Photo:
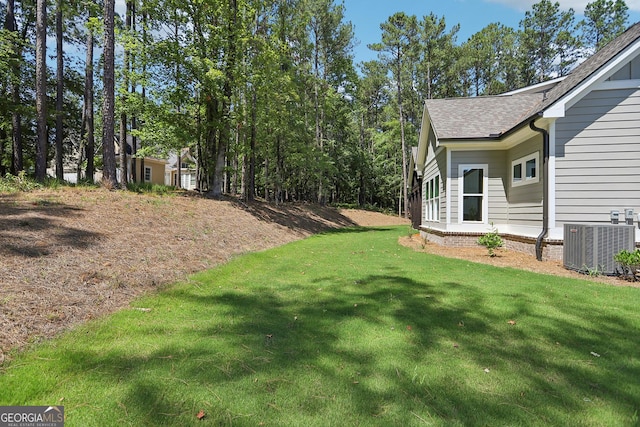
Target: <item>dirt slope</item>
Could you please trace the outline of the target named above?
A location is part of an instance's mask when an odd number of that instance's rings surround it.
[[[0,194],[0,364],[10,348],[19,348],[30,342],[50,337],[70,326],[124,307],[136,296],[182,278],[190,273],[215,266],[238,254],[275,247],[331,228],[355,225],[384,225],[409,224],[405,219],[356,210],[339,210],[311,205],[275,205],[258,202],[247,205],[233,199],[217,201],[189,195],[165,197],[134,194],[130,192],[66,188],[59,190],[47,190],[15,195]]]

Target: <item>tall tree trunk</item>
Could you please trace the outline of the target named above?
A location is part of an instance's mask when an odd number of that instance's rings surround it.
[[[175,181],[174,186],[179,189],[182,188],[182,160],[183,146],[179,146],[177,151],[178,155],[177,166]],[[176,45],[179,45],[180,35],[180,31],[178,17],[177,15],[178,11],[174,9],[173,21],[174,19],[174,32],[173,34]],[[180,80],[180,66],[179,61],[175,61],[174,76],[174,81],[176,86]],[[180,103],[176,107],[178,113],[180,113]]]
[[[402,173],[403,177],[402,182],[403,187],[401,192],[404,205],[404,218],[408,218],[408,212],[407,207],[408,203],[407,182],[407,155],[404,124],[404,115],[402,103],[401,65],[400,52],[398,58],[397,85],[399,117],[400,125],[402,157]],[[399,217],[401,214],[403,207],[399,205]],[[402,205],[402,203],[398,204]]]
[[[264,166],[264,197],[267,202],[271,201],[270,200],[269,183],[269,157],[267,156],[265,157]]]
[[[93,64],[94,38],[93,29],[88,27],[87,31],[86,52],[85,77],[84,100],[84,106],[83,113],[85,117],[84,123],[85,127],[84,129],[86,141],[85,151],[86,153],[86,169],[85,178],[90,182],[94,182],[94,167],[95,145],[94,122],[94,72]],[[94,17],[91,11],[89,17]]]
[[[205,137],[202,161],[206,191],[212,195],[215,178],[215,166],[217,142],[219,135],[215,124],[219,122],[218,112],[219,104],[217,99],[213,98],[213,95],[207,95],[205,103]]]
[[[128,169],[127,150],[127,117],[126,110],[127,96],[129,88],[129,49],[127,39],[125,41],[123,64],[123,84],[124,90],[122,91],[120,121],[120,133],[119,137],[120,141],[120,160],[121,182],[122,186],[126,188],[128,181],[128,177],[129,173]],[[128,33],[131,27],[131,1],[126,1],[125,33]]]
[[[147,41],[148,10],[145,8],[147,7],[144,0],[143,0],[142,13],[142,42],[146,47]],[[144,157],[140,157],[140,167],[139,169],[140,173],[139,182],[145,183],[145,161]],[[142,83],[141,90],[142,104],[145,105],[146,101],[146,87],[145,83]],[[145,57],[142,62],[142,75],[146,77],[147,65],[147,58]],[[139,143],[141,149],[144,141],[140,139]],[[144,122],[137,124],[143,126]],[[137,145],[136,147],[136,153],[137,151]],[[135,142],[138,144],[138,141]]]
[[[103,99],[103,133],[102,137],[103,155],[103,184],[111,189],[117,187],[114,138],[115,114],[115,47],[114,30],[115,0],[105,0],[104,9],[104,42],[103,51],[104,65],[103,86],[104,90]]]
[[[37,0],[36,13],[36,105],[37,127],[37,138],[36,153],[35,172],[37,180],[42,181],[46,178],[47,156],[47,107],[46,102],[47,98],[46,87],[46,29],[47,19],[46,0]]]
[[[0,128],[0,177],[4,177],[5,176],[7,171],[7,166],[1,160],[5,158],[6,144],[8,137],[6,130],[4,128]],[[3,92],[7,88],[3,88]]]
[[[255,156],[257,132],[257,96],[254,89],[252,96],[251,109],[251,124],[249,145],[249,152],[248,156],[245,156],[245,163],[249,163],[245,169],[244,188],[244,196],[245,200],[250,202],[255,200]]]
[[[180,148],[177,153],[177,169],[176,173],[175,182],[174,184],[176,188],[182,188],[181,182],[182,168],[182,151]]]
[[[14,108],[12,115],[12,141],[13,151],[12,172],[15,176],[24,169],[23,162],[22,126],[21,114],[19,113],[18,108]],[[16,83],[12,83],[12,97],[13,105],[16,106],[20,105],[21,101],[20,94],[20,86]]]
[[[12,67],[12,73],[10,85],[11,98],[12,102],[12,132],[11,136],[12,142],[12,152],[11,173],[16,175],[23,170],[23,158],[22,137],[21,116],[19,107],[21,103],[19,78],[20,72],[19,63],[22,57],[22,48],[14,46],[16,58]],[[14,10],[15,6],[14,0],[7,0],[7,4],[4,28],[8,31],[17,33],[17,29]]]
[[[232,91],[235,80],[234,74],[236,55],[236,26],[238,9],[236,0],[229,0],[230,18],[227,25],[228,37],[227,43],[225,47],[225,75],[223,87],[223,95],[221,115],[222,121],[218,138],[217,145],[215,165],[212,184],[209,192],[212,197],[220,197],[224,189],[224,185],[226,158],[229,141],[231,134],[231,119],[230,114]]]
[[[61,181],[64,180],[63,149],[63,119],[64,97],[64,69],[63,46],[63,16],[62,12],[63,0],[56,0],[56,52],[57,56],[56,79],[57,86],[56,91],[56,139],[55,146],[56,150],[55,154],[56,174],[56,178]]]
[[[315,130],[315,142],[320,151],[321,156],[323,152],[323,142],[321,130],[320,106],[319,93],[319,43],[319,23],[314,19],[313,29],[314,35],[314,96]],[[317,202],[322,205],[324,201],[324,193],[323,184],[324,172],[321,168],[319,172]]]
[[[136,135],[132,135],[132,142],[131,165],[131,178],[134,183],[137,182],[137,174],[136,170],[137,164],[136,158],[137,152],[137,145],[138,143]],[[132,0],[131,5],[131,28],[133,33],[137,32],[136,31],[136,4]],[[135,115],[132,115],[131,120],[131,130],[134,131],[137,129],[137,119]],[[131,83],[131,94],[135,94],[137,82],[132,80]],[[131,54],[131,67],[132,71],[135,63],[135,58],[133,54]]]

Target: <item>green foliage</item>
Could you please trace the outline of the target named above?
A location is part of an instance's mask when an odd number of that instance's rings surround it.
[[[26,192],[34,190],[43,187],[43,183],[37,181],[27,176],[25,172],[21,171],[18,175],[12,175],[8,174],[3,178],[0,177],[0,192],[8,193],[21,192]]]
[[[584,44],[588,47],[598,50],[625,30],[627,19],[628,21],[628,7],[624,0],[596,0],[586,5],[584,14],[585,19],[580,22],[579,26],[582,30]]]
[[[202,177],[198,185],[215,185],[213,181],[231,183],[224,191],[239,193],[243,178],[256,184],[246,192],[270,199],[325,201],[331,203],[367,204],[397,212],[409,147],[415,145],[426,98],[497,94],[567,72],[575,64],[577,41],[583,37],[587,47],[599,47],[624,30],[628,9],[622,0],[595,0],[585,8],[585,20],[576,28],[572,10],[560,10],[557,3],[542,0],[525,14],[520,31],[493,23],[460,45],[458,41],[460,25],[448,25],[445,17],[431,13],[419,17],[398,12],[383,23],[380,42],[370,46],[381,53],[378,59],[361,65],[361,77],[356,72],[352,57],[355,40],[353,26],[344,15],[349,6],[325,0],[262,2],[243,1],[226,4],[218,1],[165,1],[131,9],[133,24],[120,23],[117,52],[127,51],[131,66],[125,70],[124,56],[117,61],[118,112],[124,112],[130,120],[129,130],[140,145],[138,156],[164,157],[188,146],[198,159]],[[12,113],[21,113],[24,163],[18,168],[30,170],[35,162],[33,53],[25,54],[33,46],[34,2],[19,3],[16,9],[16,31],[0,29],[0,127],[5,148],[0,170],[11,170]],[[65,160],[73,163],[82,138],[82,61],[66,61],[65,72]],[[100,2],[64,2],[66,49],[73,48],[81,57],[87,28],[100,35],[104,24]],[[99,137],[96,139],[95,166],[105,166]],[[103,134],[101,108],[95,108],[96,136]],[[96,82],[102,78],[104,62],[94,64]],[[405,153],[398,143],[402,140],[400,116],[404,121]],[[18,86],[18,105],[13,105],[12,82]],[[95,94],[98,102],[105,95],[97,84]],[[253,169],[253,180],[246,176]],[[55,111],[49,109],[50,121]]]
[[[144,425],[164,426],[237,425],[321,426],[332,425],[410,426],[515,425],[538,426],[584,425],[635,425],[640,397],[638,345],[640,341],[639,290],[488,266],[415,252],[396,243],[405,226],[389,230],[353,228],[316,236],[277,249],[242,256],[219,268],[198,274],[160,293],[134,301],[130,308],[79,327],[59,338],[19,354],[13,353],[0,374],[0,405],[25,405],[64,401],[68,425],[99,426]],[[195,416],[201,409],[206,417],[201,421]]]
[[[618,253],[614,255],[614,259],[620,266],[621,271],[620,272],[623,277],[633,280],[636,280],[636,276],[640,268],[640,249],[636,249],[633,251],[623,250]]]
[[[4,178],[0,178],[0,192],[5,192],[9,193],[18,192],[27,192],[43,188],[56,189],[63,185],[67,185],[67,184],[56,179],[48,177],[43,181],[37,181],[32,176],[28,176],[23,170],[17,175],[7,174]]]
[[[493,227],[492,223],[492,230],[479,238],[477,242],[480,245],[487,247],[489,256],[493,257],[496,256],[495,249],[503,246],[503,241],[499,234],[497,229]]]
[[[517,34],[513,29],[500,24],[492,23],[473,36],[461,46],[464,51],[462,61],[465,63],[470,84],[470,95],[476,96],[485,95],[494,95],[517,89],[520,83],[514,75],[517,46]]]
[[[127,190],[141,194],[146,194],[167,195],[175,192],[176,191],[175,187],[157,184],[147,183],[135,183],[131,182],[127,184]]]

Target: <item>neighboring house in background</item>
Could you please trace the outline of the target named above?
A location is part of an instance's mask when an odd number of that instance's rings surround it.
[[[562,259],[564,224],[608,224],[613,210],[620,211],[623,224],[625,209],[634,209],[634,220],[640,211],[640,24],[636,24],[578,66],[567,77],[497,96],[426,100],[417,153],[412,158],[409,182],[421,181],[420,229],[423,236],[445,245],[475,245],[478,237],[495,227],[506,241],[507,247],[536,254],[539,259]],[[636,227],[636,243],[640,236]]]
[[[196,188],[197,162],[191,153],[189,148],[182,148],[180,156],[180,168],[178,168],[178,155],[175,153],[171,153],[166,167],[167,184],[187,190],[195,190]],[[178,185],[178,174],[180,177],[180,185]]]
[[[131,135],[127,135],[127,168],[130,182],[133,182],[133,171],[132,167],[135,163],[135,174],[136,178],[135,182],[142,183],[142,182],[161,185],[166,185],[165,170],[167,161],[163,159],[151,157],[138,158],[134,159],[131,156],[132,151],[131,149],[132,139]],[[115,146],[117,167],[116,176],[118,182],[121,182],[120,153],[120,143],[116,139]]]

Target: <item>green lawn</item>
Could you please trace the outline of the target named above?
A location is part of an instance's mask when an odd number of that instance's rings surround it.
[[[136,301],[131,307],[152,309],[148,311],[129,309],[76,329],[58,339],[18,355],[0,374],[0,405],[64,405],[68,426],[246,425],[250,426],[459,425],[512,426],[521,425],[622,426],[637,425],[640,408],[640,289],[612,286],[492,267],[418,253],[397,244],[397,237],[407,233],[407,227],[352,229],[320,235],[272,250],[240,257],[224,266],[201,274],[160,294]],[[195,416],[201,409],[206,415],[201,421]]]

